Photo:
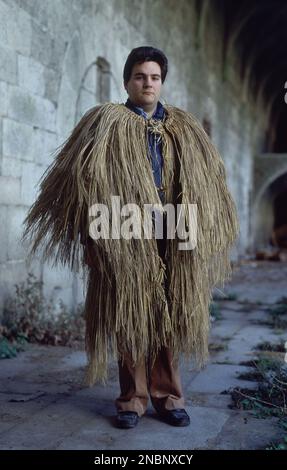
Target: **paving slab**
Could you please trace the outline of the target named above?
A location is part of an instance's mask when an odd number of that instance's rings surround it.
[[[238,376],[243,373],[249,372],[253,369],[244,366],[224,364],[209,364],[204,370],[197,375],[190,385],[187,394],[194,392],[208,393],[221,393],[232,388],[238,387],[247,388],[256,388],[256,383],[239,379]]]
[[[213,439],[208,440],[207,445],[202,448],[204,449],[231,450],[264,450],[271,444],[269,443],[282,440],[284,436],[284,431],[278,426],[276,418],[257,419],[246,412],[237,412],[235,411],[225,423],[218,435]]]
[[[230,416],[229,412],[210,408],[192,407],[186,407],[191,419],[191,426],[187,428],[176,428],[169,426],[157,419],[155,414],[151,411],[141,419],[136,429],[131,432],[128,430],[118,430],[111,427],[110,423],[107,424],[106,419],[102,418],[100,422],[89,422],[81,431],[66,439],[56,449],[95,449],[108,450],[112,449],[119,450],[137,449],[144,450],[185,450],[194,449],[206,445],[207,441],[216,437]]]

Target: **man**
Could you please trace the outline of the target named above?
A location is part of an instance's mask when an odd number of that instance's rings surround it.
[[[192,115],[172,106],[163,106],[159,101],[162,85],[167,74],[168,62],[163,52],[152,47],[141,47],[131,50],[124,68],[124,85],[129,97],[125,105],[111,103],[91,109],[80,121],[53,163],[42,182],[40,195],[27,216],[25,238],[29,234],[34,237],[32,253],[43,243],[45,258],[53,257],[72,268],[77,268],[79,259],[89,267],[88,287],[85,307],[86,315],[86,347],[89,361],[88,370],[88,383],[105,378],[109,354],[118,360],[121,393],[116,401],[118,427],[133,428],[146,410],[149,393],[153,404],[161,419],[174,426],[187,426],[190,421],[184,407],[184,401],[178,368],[178,360],[180,353],[193,357],[200,366],[208,357],[209,306],[213,286],[230,276],[229,250],[235,240],[238,230],[235,206],[226,186],[225,173],[223,162],[200,125]],[[116,195],[124,208],[128,203],[141,209],[136,220],[140,220],[147,204],[161,209],[153,213],[153,236],[157,226],[155,214],[163,210],[165,214],[164,237],[143,237],[138,234],[133,237],[121,236],[125,231],[110,219],[120,211],[113,200]],[[185,228],[191,228],[192,222],[189,210],[190,204],[197,204],[197,242],[191,249],[179,249],[180,234],[169,228],[166,208],[172,206]],[[103,206],[105,211],[97,217]]]

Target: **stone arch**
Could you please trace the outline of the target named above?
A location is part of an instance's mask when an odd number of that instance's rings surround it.
[[[203,48],[204,48],[204,39],[206,27],[207,20],[210,8],[211,8],[211,2],[208,0],[203,0],[199,2],[197,2],[197,12],[198,16],[197,31],[197,35],[196,42],[198,47]]]
[[[265,246],[269,244],[271,239],[275,221],[274,206],[274,202],[276,197],[285,190],[287,191],[287,154],[268,154],[256,158],[254,169],[254,185],[251,224],[251,237],[252,235],[251,245],[253,249]]]
[[[110,89],[111,69],[110,64],[104,57],[97,57],[96,60],[91,63],[83,73],[83,75],[76,103],[76,107],[75,124],[82,117],[87,110],[93,106],[110,101]]]
[[[61,144],[73,128],[79,115],[79,109],[87,108],[108,100],[114,101],[124,98],[124,89],[120,85],[122,77],[122,69],[123,63],[118,61],[122,56],[126,56],[128,51],[123,47],[119,38],[111,37],[118,32],[110,29],[109,18],[99,12],[93,16],[84,15],[79,19],[78,28],[74,33],[68,45],[63,63],[61,80],[58,98],[58,104],[56,120],[58,143]],[[102,77],[108,74],[110,83],[107,87],[106,91],[99,93],[99,84],[95,83],[95,92],[90,88],[93,86],[92,71],[96,68],[101,71]],[[81,91],[81,87],[86,88],[89,80],[89,97],[79,98]],[[109,41],[107,41],[106,34],[108,30],[110,33]],[[85,104],[80,105],[79,100],[82,99]],[[114,48],[109,47],[111,43],[115,44]]]

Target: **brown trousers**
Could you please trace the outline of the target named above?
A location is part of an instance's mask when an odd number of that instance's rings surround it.
[[[130,357],[127,354],[122,357],[123,360],[118,362],[119,372],[119,378],[121,393],[115,402],[118,411],[136,411],[141,416],[146,410],[150,393],[152,403],[156,411],[160,412],[166,409],[184,408],[184,401],[178,366],[178,360],[173,359],[171,350],[164,346],[159,352],[153,364],[148,360],[143,359],[139,364],[134,365]],[[157,240],[158,252],[164,263],[165,262],[166,240],[166,219],[163,223],[164,236],[162,240]],[[165,288],[168,289],[168,283],[165,279]]]
[[[133,364],[130,357],[125,356],[123,361],[118,361],[119,371],[119,378],[121,393],[115,402],[118,411],[135,411],[141,416],[145,413],[150,395],[152,403],[157,412],[184,407],[184,401],[178,367],[178,361],[173,361],[170,349],[166,348],[162,348],[152,366],[149,361],[143,360],[137,365]]]

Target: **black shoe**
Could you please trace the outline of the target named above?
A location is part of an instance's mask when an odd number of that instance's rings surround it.
[[[186,426],[190,425],[190,418],[189,416],[184,409],[174,409],[170,410],[166,410],[162,412],[159,413],[160,417],[167,423],[174,426]]]
[[[139,416],[137,412],[129,411],[119,411],[117,415],[116,422],[117,427],[126,429],[135,427],[138,423],[139,419]]]

